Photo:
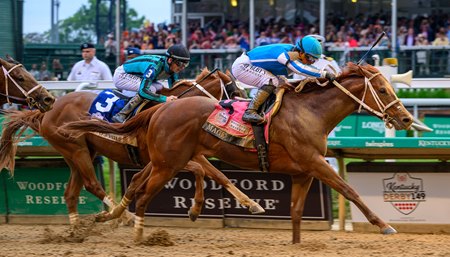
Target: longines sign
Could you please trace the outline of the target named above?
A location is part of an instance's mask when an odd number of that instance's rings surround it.
[[[246,172],[239,170],[223,170],[224,174],[231,180],[234,185],[263,207],[267,211],[263,214],[253,215],[249,213],[248,209],[240,205],[238,201],[221,186],[214,181],[206,178],[203,185],[204,189],[205,201],[200,218],[222,218],[226,217],[260,219],[290,219],[290,201],[291,177],[283,174],[266,174],[259,172]],[[189,209],[193,204],[195,185],[194,175],[189,172],[180,172],[178,175],[165,185],[164,189],[155,197],[147,208],[146,215],[154,216],[187,217],[187,213]],[[303,219],[308,220],[330,220],[331,207],[330,206],[330,189],[315,179],[309,192],[306,202]],[[122,184],[122,190],[124,191],[130,182],[132,177],[140,169],[125,168],[121,168]],[[130,211],[134,212],[135,208],[134,201],[130,206]]]

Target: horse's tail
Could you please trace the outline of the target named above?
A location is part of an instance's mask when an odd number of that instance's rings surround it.
[[[5,120],[3,124],[3,129],[0,141],[0,171],[4,168],[8,169],[12,177],[14,175],[15,159],[17,148],[17,143],[22,140],[21,137],[23,133],[28,127],[35,131],[35,132],[39,133],[42,120],[45,114],[40,112],[39,110],[24,111],[9,110],[1,112],[4,114]]]
[[[82,120],[67,123],[58,129],[58,132],[66,135],[71,138],[77,138],[85,134],[90,132],[94,132],[112,134],[126,135],[133,136],[137,134],[139,129],[147,130],[150,120],[153,114],[158,110],[161,105],[157,105],[140,113],[134,117],[127,121],[123,123],[108,123],[108,122],[96,119]]]

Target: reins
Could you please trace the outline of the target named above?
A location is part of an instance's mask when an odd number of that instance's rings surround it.
[[[10,74],[13,70],[19,67],[22,67],[22,64],[17,64],[10,69],[11,70],[6,70],[6,69],[3,65],[2,68],[5,79],[5,94],[0,94],[6,97],[7,101],[8,104],[12,104],[11,103],[10,99],[12,99],[20,101],[25,101],[28,105],[31,108],[36,105],[36,101],[31,97],[29,95],[36,90],[44,86],[40,85],[42,84],[38,84],[28,91],[28,92],[21,87],[14,79]],[[25,97],[26,98],[22,98],[9,95],[9,88],[8,79],[10,79],[15,86],[20,90]]]
[[[190,91],[194,88],[196,88],[212,99],[217,100],[218,100],[202,86],[199,83],[203,81],[215,72],[219,71],[218,70],[218,68],[216,68],[210,72],[198,82],[194,81],[192,86],[183,92],[179,95],[178,96],[179,99],[181,97]],[[222,92],[225,91],[225,87],[222,80],[219,75],[219,78]]]

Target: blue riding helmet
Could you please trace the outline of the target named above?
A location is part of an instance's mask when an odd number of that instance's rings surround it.
[[[322,48],[320,43],[315,37],[311,36],[306,36],[299,40],[296,44],[296,48],[303,52],[312,56],[316,58],[320,58],[322,54]]]

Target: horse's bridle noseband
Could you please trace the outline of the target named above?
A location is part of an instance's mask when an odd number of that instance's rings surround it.
[[[10,74],[13,70],[19,67],[22,67],[22,64],[17,64],[7,71],[3,65],[2,68],[5,79],[5,94],[0,93],[2,95],[6,97],[8,105],[9,104],[11,104],[10,99],[12,99],[26,102],[30,108],[31,108],[37,105],[37,101],[29,95],[36,90],[43,87],[43,85],[42,84],[38,84],[28,91],[28,92],[21,87],[14,79]],[[9,95],[9,87],[8,80],[11,80],[16,87],[20,90],[25,97],[26,98],[22,98]]]

